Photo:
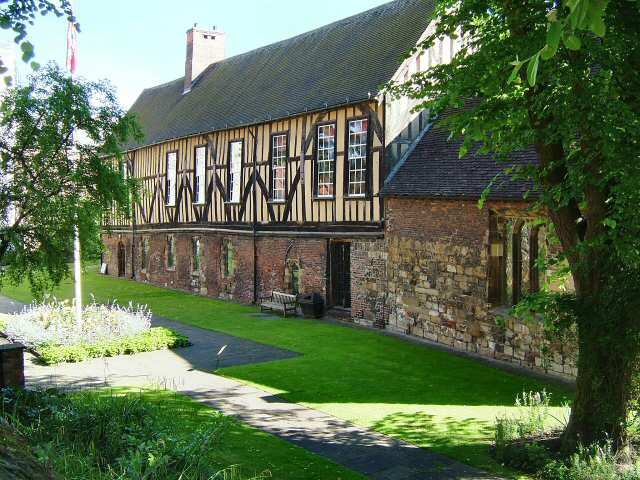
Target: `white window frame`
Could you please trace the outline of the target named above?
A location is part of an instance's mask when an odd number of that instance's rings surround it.
[[[193,193],[194,197],[194,204],[205,204],[206,168],[207,146],[199,146],[195,148],[194,157],[195,157],[194,180],[194,189]]]
[[[271,200],[274,202],[286,202],[287,175],[286,175],[288,151],[288,134],[276,134],[272,136],[271,163]],[[281,144],[277,141],[284,139],[284,142]]]
[[[172,152],[168,152],[166,156],[166,179],[165,186],[166,190],[165,195],[166,206],[176,206],[177,180],[177,164],[178,154],[177,150]]]
[[[369,153],[368,149],[369,133],[369,122],[368,118],[362,118],[348,121],[348,146],[347,161],[348,167],[347,172],[348,176],[347,181],[347,196],[352,197],[360,198],[366,197],[367,191],[367,162]],[[354,127],[361,127],[357,130],[353,130]]]
[[[240,203],[242,166],[244,141],[242,140],[238,140],[230,143],[229,150],[229,203]]]
[[[316,198],[335,198],[336,161],[336,135],[337,125],[334,123],[319,125],[317,128],[316,174]],[[327,189],[329,193],[323,193],[323,188]],[[326,134],[332,130],[332,135]]]

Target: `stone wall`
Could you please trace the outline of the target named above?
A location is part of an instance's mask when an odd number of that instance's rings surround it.
[[[351,244],[351,314],[354,322],[363,325],[384,328],[388,319],[388,304],[386,283],[387,271],[387,252],[385,239],[376,240],[354,240]]]
[[[456,201],[388,198],[385,205],[386,217],[385,240],[369,245],[355,245],[352,252],[353,258],[364,259],[368,267],[352,273],[358,277],[354,290],[354,303],[353,314],[355,322],[381,326],[391,331],[423,338],[456,349],[515,364],[538,371],[566,377],[575,376],[575,349],[572,345],[548,344],[538,322],[528,323],[507,316],[508,309],[493,308],[488,301],[489,209],[479,210],[475,201]],[[511,211],[523,205],[508,205]],[[506,205],[494,205],[504,209]]]

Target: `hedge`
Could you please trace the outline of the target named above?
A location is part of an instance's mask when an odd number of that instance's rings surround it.
[[[67,362],[80,362],[88,359],[133,354],[158,350],[185,347],[190,345],[188,338],[172,330],[162,327],[155,327],[141,334],[120,339],[92,344],[80,344],[68,346],[45,344],[36,346],[34,350],[36,354],[42,362],[48,365]]]

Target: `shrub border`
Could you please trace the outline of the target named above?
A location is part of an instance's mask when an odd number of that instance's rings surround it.
[[[154,327],[137,335],[121,338],[116,340],[99,342],[94,344],[82,343],[68,346],[52,344],[45,344],[26,348],[32,353],[45,365],[52,365],[60,363],[75,363],[94,358],[101,358],[122,355],[130,355],[138,353],[178,348],[190,346],[191,343],[187,337],[173,330],[163,327]],[[7,337],[2,331],[6,323],[0,317],[0,335]]]

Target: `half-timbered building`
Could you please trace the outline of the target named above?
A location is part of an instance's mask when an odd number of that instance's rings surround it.
[[[224,55],[225,33],[194,28],[188,30],[185,77],[144,90],[131,109],[137,114],[145,135],[143,142],[127,145],[127,171],[140,181],[142,191],[129,221],[113,221],[103,238],[107,248],[105,259],[110,273],[217,297],[253,302],[263,291],[321,292],[330,306],[351,309],[352,273],[363,268],[350,253],[383,236],[384,206],[379,192],[394,162],[424,126],[425,115],[412,114],[409,102],[393,100],[381,93],[383,85],[393,79],[401,79],[428,64],[442,61],[453,54],[453,41],[443,41],[426,54],[405,58],[427,32],[433,8],[433,0],[398,0],[299,36],[227,59]]]
[[[398,0],[296,37],[229,58],[225,57],[225,33],[194,28],[188,30],[184,78],[144,90],[133,106],[145,133],[144,141],[127,146],[126,174],[137,177],[142,189],[129,220],[110,219],[103,236],[108,273],[204,295],[249,303],[274,290],[297,294],[319,292],[331,308],[358,323],[423,338],[457,349],[563,375],[574,375],[573,347],[550,348],[540,330],[511,318],[499,325],[495,322],[521,295],[538,289],[545,281],[536,261],[550,245],[522,198],[531,186],[502,178],[482,210],[476,205],[484,189],[502,169],[493,158],[474,151],[460,161],[457,143],[425,112],[414,111],[415,102],[386,96],[383,86],[450,59],[458,50],[458,42],[442,37],[428,50],[406,55],[432,31],[433,0]],[[514,163],[536,162],[532,148],[513,156]],[[541,352],[552,351],[550,364]]]

